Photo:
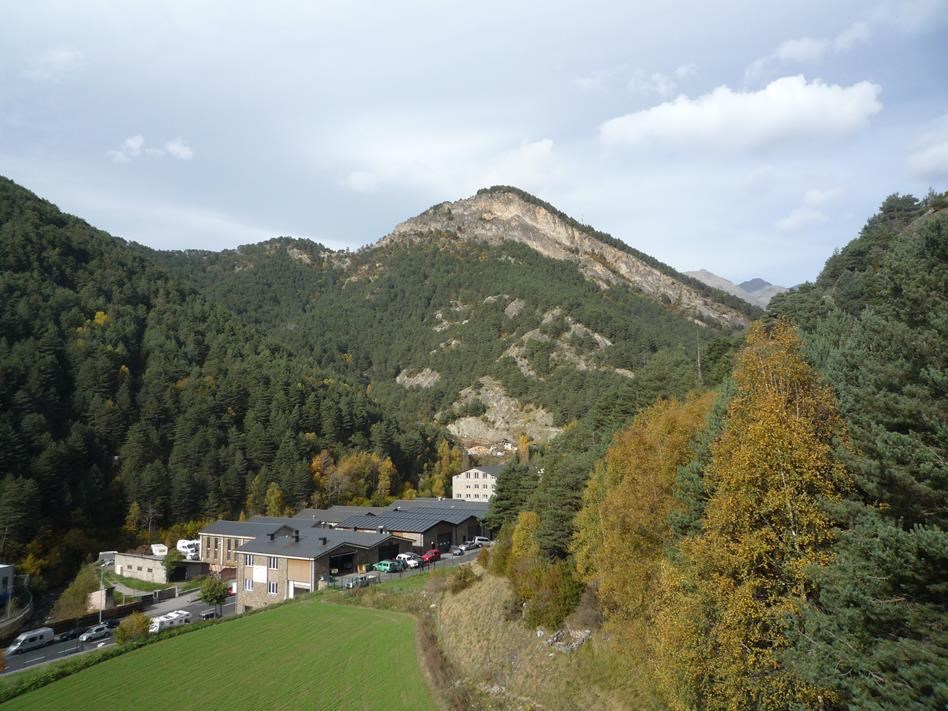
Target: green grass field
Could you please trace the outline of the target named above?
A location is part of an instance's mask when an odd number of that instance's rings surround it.
[[[415,619],[409,615],[374,609],[327,604],[314,598],[160,642],[112,659],[10,701],[4,709],[135,709],[225,709],[232,711],[247,709],[437,709],[418,664],[415,643]]]

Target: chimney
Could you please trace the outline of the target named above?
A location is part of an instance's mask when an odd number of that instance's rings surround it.
[[[275,537],[275,533],[273,532],[271,532],[267,534],[270,541],[273,541]]]
[[[298,543],[300,539],[300,535],[299,530],[294,530],[294,536],[293,534],[294,540],[297,544]]]
[[[402,510],[401,506],[396,506],[395,509],[395,511],[400,511]]]
[[[328,538],[324,537],[320,537],[320,539],[321,545],[326,546],[328,542]]]

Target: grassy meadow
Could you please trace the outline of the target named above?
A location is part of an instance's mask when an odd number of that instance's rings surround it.
[[[420,669],[415,646],[416,619],[408,615],[384,610],[328,604],[315,598],[153,644],[99,664],[10,701],[4,709],[134,709],[140,711],[174,708],[225,709],[409,709],[422,711],[437,708]]]

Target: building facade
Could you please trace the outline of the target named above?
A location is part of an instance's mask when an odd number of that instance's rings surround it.
[[[163,558],[154,556],[130,553],[116,553],[114,557],[114,571],[116,575],[127,577],[158,584],[164,584],[168,582]]]
[[[368,570],[376,563],[411,550],[411,542],[392,535],[321,528],[297,529],[283,525],[243,545],[238,552],[236,609],[237,613],[283,601],[317,589],[320,580]]]
[[[493,496],[497,478],[504,467],[501,465],[473,467],[452,477],[452,498],[458,500],[487,502]]]

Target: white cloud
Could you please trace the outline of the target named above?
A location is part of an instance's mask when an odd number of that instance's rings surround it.
[[[805,205],[811,208],[818,208],[827,204],[833,201],[843,194],[843,190],[840,186],[834,188],[824,189],[810,188],[804,194],[804,201]]]
[[[180,160],[190,160],[194,155],[192,150],[181,137],[177,137],[165,143],[165,151],[171,156]]]
[[[864,21],[857,21],[852,25],[834,38],[832,42],[832,47],[835,52],[843,52],[848,51],[861,44],[868,43],[872,36],[872,31],[870,25]]]
[[[754,81],[762,77],[775,67],[788,64],[820,64],[829,53],[843,53],[869,41],[872,36],[872,29],[866,21],[859,20],[831,39],[806,37],[784,41],[771,53],[752,62],[745,72],[745,80]]]
[[[48,50],[37,57],[20,73],[25,78],[37,81],[58,81],[71,74],[77,73],[85,68],[85,60],[82,52],[68,47],[61,47]]]
[[[554,142],[550,139],[543,139],[533,142],[524,142],[518,147],[505,152],[494,158],[490,161],[480,181],[483,185],[506,184],[517,186],[536,185],[546,182],[556,173],[554,150]]]
[[[693,63],[682,65],[676,68],[675,73],[678,78],[681,79],[694,75],[697,71],[697,65]]]
[[[907,159],[907,170],[909,174],[916,178],[924,180],[948,180],[948,113],[936,121],[916,139],[912,150]]]
[[[878,99],[881,87],[864,81],[848,87],[826,84],[818,80],[809,83],[802,75],[775,80],[759,91],[734,91],[725,85],[695,99],[682,96],[651,108],[611,119],[600,125],[600,138],[607,145],[642,146],[657,144],[683,148],[702,148],[713,151],[747,151],[790,142],[838,138],[849,135],[866,125],[869,119],[881,110],[882,105]]]
[[[165,143],[163,148],[145,145],[145,139],[140,133],[125,139],[118,149],[111,149],[106,152],[107,157],[113,162],[119,164],[127,164],[142,156],[157,157],[169,156],[181,160],[190,160],[194,155],[193,151],[181,137],[171,139]]]
[[[783,42],[772,55],[774,59],[786,63],[817,63],[822,61],[828,46],[828,41],[809,38],[802,38]]]
[[[628,89],[634,93],[639,93],[644,94],[655,93],[662,97],[666,97],[672,95],[675,91],[677,87],[675,80],[660,72],[654,72],[648,73],[640,69],[634,72],[633,76],[629,80],[627,84]]]
[[[785,233],[796,232],[810,226],[824,222],[828,219],[826,215],[820,211],[809,207],[802,207],[795,210],[787,216],[777,221],[775,225],[778,232]]]

